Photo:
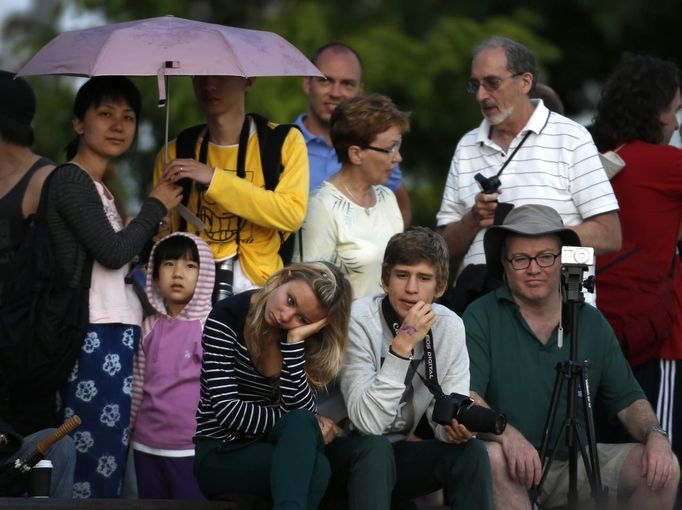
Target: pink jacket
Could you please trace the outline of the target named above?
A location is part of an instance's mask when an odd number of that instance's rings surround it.
[[[131,440],[151,448],[173,450],[188,450],[194,448],[192,438],[196,430],[196,411],[199,399],[199,382],[202,359],[201,341],[204,323],[211,309],[211,295],[214,283],[215,265],[211,251],[204,241],[191,234],[178,232],[170,235],[182,235],[190,238],[196,243],[199,254],[199,276],[193,297],[176,319],[167,315],[163,299],[153,279],[153,256],[156,246],[152,250],[146,278],[147,297],[158,313],[148,317],[143,322],[141,339],[134,363],[131,420]]]

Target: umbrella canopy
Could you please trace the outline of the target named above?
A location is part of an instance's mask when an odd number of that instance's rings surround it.
[[[229,75],[247,77],[280,76],[322,76],[318,69],[294,46],[277,34],[271,32],[231,27],[168,16],[164,16],[66,32],[55,37],[18,71],[18,76],[46,75],[96,76],[100,75],[159,76],[160,100],[166,99],[161,77],[172,75]]]

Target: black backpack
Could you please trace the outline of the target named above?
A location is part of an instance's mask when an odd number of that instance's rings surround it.
[[[18,248],[11,263],[11,270],[3,287],[0,302],[0,371],[12,398],[25,395],[29,399],[37,394],[44,395],[57,390],[64,384],[73,367],[83,340],[89,318],[88,303],[91,265],[87,265],[81,287],[70,286],[61,274],[50,245],[45,218],[47,195],[50,180],[60,168],[56,168],[47,178],[43,186],[38,210],[31,220],[31,226]]]
[[[249,117],[255,122],[259,143],[261,164],[264,177],[266,190],[274,190],[278,184],[283,167],[281,163],[281,149],[287,135],[292,128],[298,128],[293,124],[280,124],[273,128],[269,126],[267,117],[250,112],[246,117],[240,135],[237,162],[237,175],[241,178],[245,177],[245,170],[246,150],[250,129]],[[206,128],[206,124],[200,124],[186,129],[179,133],[176,139],[176,158],[188,158],[195,159],[196,144],[200,135]],[[295,238],[299,237],[299,254],[302,261],[302,240],[300,234],[292,233],[285,240],[285,234],[280,231],[281,243],[279,254],[286,266],[292,260]],[[190,179],[182,179],[178,182],[183,188],[183,195],[182,204],[187,205],[192,186],[195,182]],[[208,133],[205,134],[199,152],[198,162],[207,163],[208,139]],[[181,218],[181,230],[186,230],[186,225]]]

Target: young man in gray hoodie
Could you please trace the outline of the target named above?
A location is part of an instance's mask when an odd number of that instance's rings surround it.
[[[483,444],[465,426],[452,419],[448,425],[438,425],[431,420],[435,399],[423,381],[436,381],[446,395],[452,392],[469,395],[469,363],[463,324],[460,318],[447,308],[433,303],[446,289],[448,274],[448,250],[443,238],[424,227],[415,227],[392,237],[386,248],[382,269],[382,283],[385,293],[356,300],[352,307],[348,346],[340,383],[351,424],[349,436],[338,438],[328,444],[326,451],[332,467],[331,492],[345,490],[350,509],[389,509],[392,501],[398,503],[445,488],[450,508],[492,508],[492,487],[490,467]],[[413,434],[424,412],[434,432],[434,439],[416,440]]]

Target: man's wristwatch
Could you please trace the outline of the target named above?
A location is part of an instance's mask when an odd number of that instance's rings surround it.
[[[669,436],[666,430],[661,427],[657,425],[656,425],[649,428],[645,436],[645,441],[649,437],[651,433],[657,433],[665,437],[665,438],[669,440]]]

